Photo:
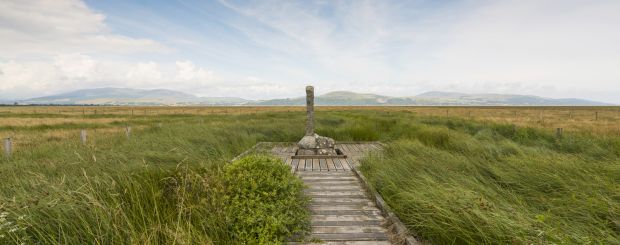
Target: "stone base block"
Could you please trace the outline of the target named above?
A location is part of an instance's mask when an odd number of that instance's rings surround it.
[[[305,136],[299,141],[298,145],[299,149],[296,155],[338,155],[334,147],[335,143],[333,139],[326,137],[320,136],[317,134],[310,136]]]

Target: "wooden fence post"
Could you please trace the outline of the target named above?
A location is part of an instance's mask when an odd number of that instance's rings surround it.
[[[10,158],[12,151],[12,139],[9,137],[4,139],[4,146],[5,156],[6,158]]]
[[[82,129],[80,132],[80,136],[82,144],[85,145],[87,140],[87,134],[86,130]]]
[[[563,128],[557,128],[556,131],[556,137],[558,138],[562,138],[563,130]]]
[[[125,131],[126,137],[129,138],[131,137],[131,128],[130,126],[126,126]]]
[[[539,117],[539,121],[542,123],[544,120],[544,114],[543,116],[544,110],[541,110],[540,113]]]
[[[595,121],[599,120],[598,119],[598,111],[596,111],[595,114]]]

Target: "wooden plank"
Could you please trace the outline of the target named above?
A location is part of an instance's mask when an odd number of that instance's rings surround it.
[[[278,154],[280,150],[279,148],[281,147],[276,146],[272,148],[271,151],[273,154]]]
[[[337,170],[335,171],[339,171],[343,170],[343,169],[340,163],[339,159],[333,159],[335,169]]]
[[[333,234],[323,233],[313,234],[312,237],[319,240],[338,241],[350,241],[354,240],[359,241],[373,241],[374,244],[377,241],[387,241],[388,239],[387,235],[381,231],[377,233],[349,233]],[[324,222],[320,224],[325,224]]]
[[[291,163],[291,168],[295,170],[296,171],[298,171],[299,161],[299,159],[292,159],[291,157],[292,162]]]
[[[306,169],[304,170],[308,171],[312,171],[313,170],[313,166],[312,159],[306,159]]]
[[[340,159],[333,159],[336,170],[340,170],[340,171],[344,170],[344,169],[341,163]]]
[[[293,155],[292,158],[297,159],[318,159],[343,158],[347,158],[347,156],[341,155]]]
[[[343,152],[341,153],[347,154],[348,151],[346,147],[345,148],[345,144],[338,144],[338,146],[336,147],[341,148],[339,149]]]
[[[325,159],[317,159],[319,160],[320,170],[321,171],[329,171],[327,167],[327,165]]]
[[[326,159],[327,161],[326,160],[327,166],[329,171],[335,171],[337,170],[334,163],[333,159]]]
[[[308,176],[306,175],[301,177],[304,182],[311,182],[330,181],[353,181],[357,180],[357,177],[352,175],[343,176],[339,175],[338,175],[319,174],[319,175]]]
[[[304,171],[312,171],[312,160],[310,159],[300,159],[300,161],[304,160]]]
[[[288,165],[291,169],[291,172],[294,173],[295,171],[295,170],[292,165],[292,161],[293,159],[289,157],[287,157],[286,161],[287,167]]]
[[[352,144],[346,144],[346,148],[348,149],[349,154],[354,155],[352,154],[356,154],[356,150],[353,148]]]
[[[356,167],[360,165],[360,161],[359,161],[361,157],[360,155],[360,157],[356,157],[349,159],[349,161],[347,162],[349,162],[351,166],[356,166]]]
[[[333,234],[340,233],[359,233],[380,232],[386,232],[388,231],[384,228],[379,226],[371,226],[367,227],[363,226],[316,226],[318,227],[313,227],[312,232],[313,233],[329,233]]]
[[[341,162],[342,165],[344,170],[351,170],[351,167],[347,159],[343,159]]]
[[[359,150],[356,146],[356,144],[349,144],[348,146],[351,150],[352,154],[356,155],[359,154]]]
[[[312,159],[304,159],[305,161],[305,171],[312,171]]]
[[[320,168],[318,159],[312,159],[312,171],[320,171]]]

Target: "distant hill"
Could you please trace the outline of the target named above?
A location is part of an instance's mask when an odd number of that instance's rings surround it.
[[[593,106],[612,105],[605,103],[574,98],[562,99],[554,99],[535,96],[525,95],[495,94],[473,94],[442,92],[429,92],[411,97],[394,97],[372,94],[364,94],[345,91],[337,91],[317,96],[314,101],[318,105],[477,105],[494,106],[507,105],[523,106],[532,105],[549,105],[566,106],[570,105],[587,106]],[[261,101],[254,103],[261,105],[305,105],[305,98],[299,97],[288,99],[278,99]]]
[[[160,89],[149,90],[125,88],[98,88],[79,90],[71,92],[19,101],[19,104],[74,104],[125,105],[274,105],[278,106],[291,105],[305,105],[305,97],[253,101],[235,97],[199,97],[186,93],[172,90]],[[572,105],[583,106],[589,106],[612,105],[605,103],[574,98],[562,99],[556,99],[525,95],[497,94],[472,94],[448,92],[428,92],[410,97],[395,97],[346,91],[336,91],[316,96],[315,101],[316,105],[339,105],[343,106],[352,105],[358,106],[385,105],[468,105],[499,106],[504,105],[525,106],[529,105],[566,106]]]
[[[572,105],[581,106],[591,106],[612,105],[607,103],[586,100],[573,98],[556,99],[527,95],[501,94],[472,94],[448,92],[443,92],[433,91],[418,95],[413,97],[417,104],[424,105],[492,105],[519,105],[523,106],[532,105],[542,105],[553,106],[551,105],[566,106]]]
[[[160,89],[149,90],[125,88],[98,88],[94,89],[88,89],[80,90],[49,96],[42,97],[19,101],[20,104],[89,104],[112,105],[210,105],[234,105],[248,103],[246,99],[231,97],[198,97],[190,94],[172,90]]]
[[[371,94],[365,94],[357,93],[346,91],[335,91],[323,95],[315,96],[315,104],[318,105],[374,105],[383,104],[387,103],[390,97],[386,96]],[[258,101],[253,104],[264,105],[305,105],[305,97],[297,97],[299,98],[283,99],[278,99]]]

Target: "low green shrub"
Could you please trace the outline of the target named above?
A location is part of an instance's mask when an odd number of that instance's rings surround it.
[[[252,244],[269,244],[282,242],[287,237],[304,231],[307,226],[308,212],[305,208],[309,200],[303,195],[304,183],[292,174],[287,166],[277,159],[265,156],[248,156],[226,166],[224,170],[226,210],[227,222],[236,240],[243,243]]]

